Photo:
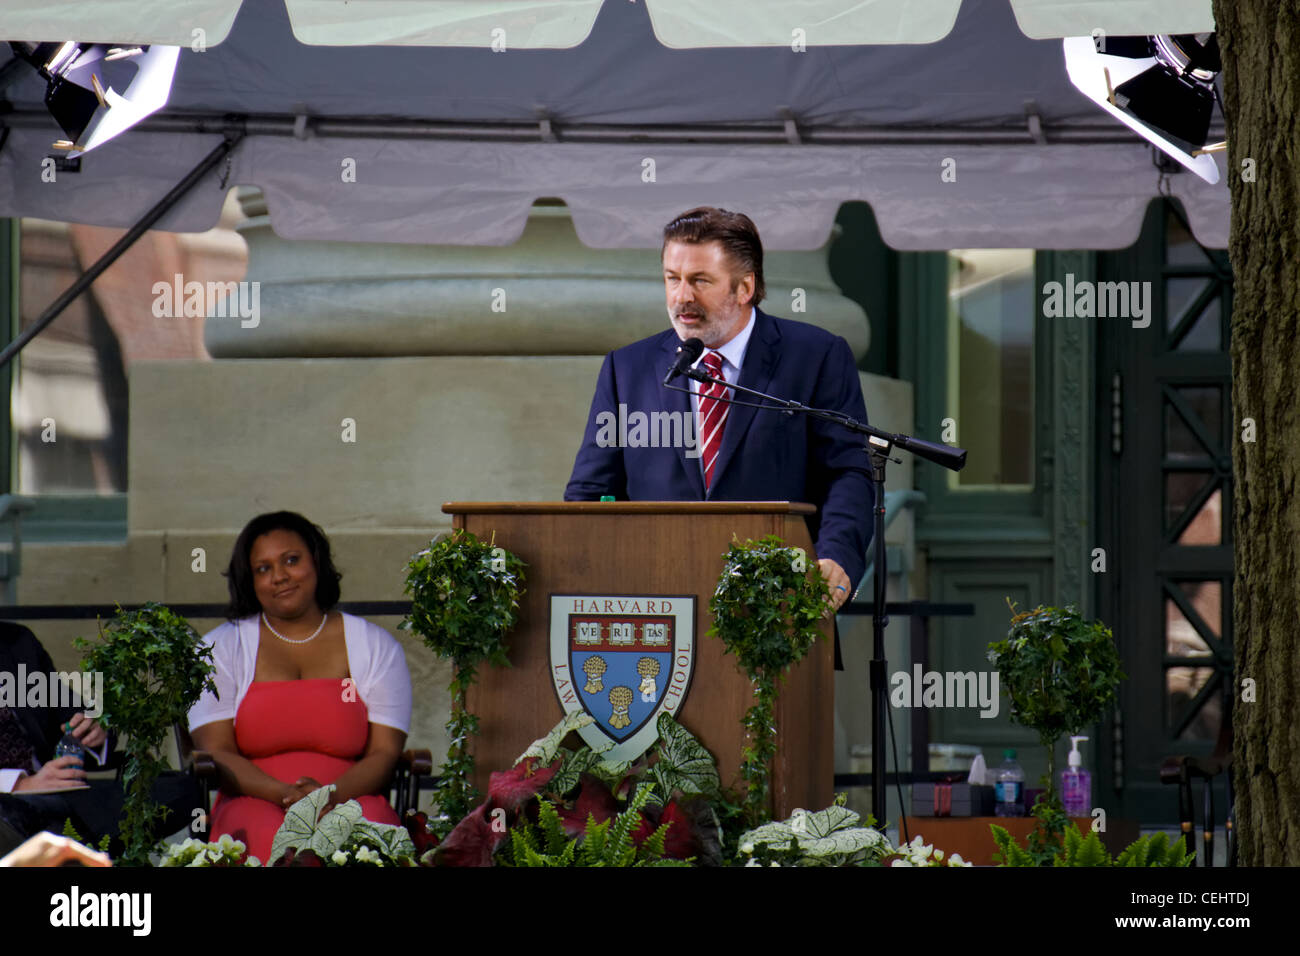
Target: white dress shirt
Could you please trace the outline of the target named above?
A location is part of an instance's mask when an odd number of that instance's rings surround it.
[[[0,793],[13,793],[18,780],[24,776],[36,774],[44,764],[37,758],[33,757],[30,768],[8,768],[0,769]],[[97,750],[86,749],[87,755],[94,758],[96,762],[102,766],[108,759],[107,747],[109,742],[107,737]],[[83,769],[88,771],[92,769],[83,765]]]
[[[743,329],[727,343],[716,349],[706,349],[692,367],[697,369],[710,351],[716,352],[723,358],[721,378],[729,384],[737,382],[739,378],[748,343],[753,332],[755,321],[755,311],[752,307],[749,317]],[[692,392],[692,406],[698,420],[699,391],[706,386],[702,383],[697,383]],[[726,397],[732,398],[735,394],[729,389]]]

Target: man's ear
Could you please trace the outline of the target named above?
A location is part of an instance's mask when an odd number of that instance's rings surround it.
[[[748,306],[752,304],[755,288],[755,278],[754,273],[750,272],[745,274],[735,281],[733,287],[733,291],[742,306]]]

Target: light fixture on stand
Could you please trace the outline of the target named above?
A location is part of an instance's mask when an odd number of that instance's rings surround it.
[[[169,96],[181,48],[163,45],[141,46],[70,42],[9,43],[16,56],[30,64],[46,82],[45,106],[68,137],[55,143],[54,148],[78,154],[95,149],[163,107]]]
[[[1221,64],[1215,33],[1177,35],[1071,37],[1064,40],[1065,65],[1072,84],[1094,102],[1186,168],[1208,182],[1217,184],[1220,172],[1211,154],[1224,146],[1208,141]]]

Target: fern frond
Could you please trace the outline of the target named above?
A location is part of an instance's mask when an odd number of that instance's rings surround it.
[[[990,825],[990,830],[995,843],[998,847],[1001,860],[1001,865],[1011,867],[1021,867],[1034,866],[1035,862],[1032,856],[1014,840],[1007,830],[997,825]]]
[[[1090,830],[1086,839],[1079,844],[1079,848],[1072,865],[1086,867],[1102,867],[1111,865],[1111,858],[1095,831]],[[1070,828],[1077,833],[1077,828]]]
[[[645,856],[656,858],[662,858],[666,851],[666,839],[669,830],[672,825],[672,821],[668,821],[661,824],[643,844],[642,851]]]
[[[565,846],[559,858],[558,866],[570,867],[575,866],[575,856],[577,848],[577,844],[576,840],[570,840]]]
[[[540,852],[541,847],[534,827],[525,822],[511,832],[520,834],[525,847],[535,852]]]
[[[1167,833],[1160,832],[1151,836],[1147,844],[1146,866],[1163,866],[1169,850],[1169,839]]]
[[[651,788],[647,785],[638,788],[627,808],[616,817],[610,832],[611,847],[604,856],[612,865],[625,866],[629,865],[636,854],[636,847],[632,839],[632,833],[642,822],[641,811],[649,799]]]
[[[539,797],[539,825],[545,842],[546,854],[553,856],[561,853],[569,839],[563,828],[558,812],[555,807],[549,800]]]
[[[589,866],[600,865],[600,861],[604,858],[610,824],[610,819],[597,824],[594,815],[589,814],[581,852],[582,866]]]
[[[1078,854],[1083,840],[1077,827],[1069,825],[1064,832],[1064,851],[1062,855],[1066,858],[1063,865],[1069,866],[1075,865],[1074,860]]]

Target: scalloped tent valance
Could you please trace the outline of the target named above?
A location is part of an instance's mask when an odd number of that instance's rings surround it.
[[[587,39],[603,7],[626,0],[366,0],[258,0],[258,6],[283,3],[296,38],[303,44],[333,46],[388,45],[485,47],[499,41],[514,49],[562,49],[576,47]],[[659,43],[672,48],[789,46],[796,30],[810,46],[937,42],[951,32],[963,0],[709,0],[642,0]],[[226,41],[244,0],[76,0],[49,0],[35,7],[24,0],[4,0],[4,31],[7,39],[156,43],[190,47],[200,38],[210,48]],[[1113,35],[1144,33],[1191,33],[1213,30],[1211,0],[998,0],[1010,6],[1024,35],[1037,39],[1087,35],[1098,29]]]
[[[218,143],[225,127],[248,134],[219,174],[210,174],[158,225],[194,232],[215,225],[226,190],[240,184],[263,188],[275,231],[288,238],[489,245],[513,243],[537,198],[558,196],[570,206],[581,240],[599,247],[657,247],[660,224],[679,210],[704,202],[744,209],[754,217],[771,249],[813,248],[827,240],[839,204],[858,199],[871,203],[886,241],[900,250],[967,247],[1116,248],[1135,241],[1147,202],[1163,191],[1182,200],[1200,242],[1222,248],[1228,239],[1228,189],[1179,172],[1163,177],[1144,142],[1100,112],[1068,83],[1060,40],[1030,39],[1023,31],[1164,31],[1207,25],[1209,1],[1119,0],[1082,4],[1027,0],[745,1],[745,26],[726,49],[669,49],[672,17],[695,44],[722,43],[706,19],[739,3],[711,3],[708,16],[674,0],[641,3],[525,0],[472,4],[473,22],[450,17],[472,6],[423,0],[377,0],[364,4],[298,0],[243,5],[233,0],[104,0],[94,5],[53,2],[0,17],[4,39],[105,39],[116,22],[207,31],[206,50],[183,49],[167,108],[81,160],[81,169],[45,182],[42,164],[59,132],[43,105],[44,84],[25,64],[2,72],[12,110],[0,116],[0,214],[127,226]],[[454,40],[455,28],[479,30],[485,7],[505,20],[535,15],[533,39],[543,37],[543,23],[587,23],[572,49],[528,49],[510,25],[502,53],[486,44],[372,47],[364,44]],[[814,27],[832,6],[841,10],[834,37],[847,43],[867,20],[895,32],[865,45],[819,45]],[[952,13],[939,41],[920,44],[900,25],[925,9]],[[810,24],[806,52],[764,42],[790,33],[777,9],[802,11]],[[141,42],[156,36],[112,34],[113,40]]]

